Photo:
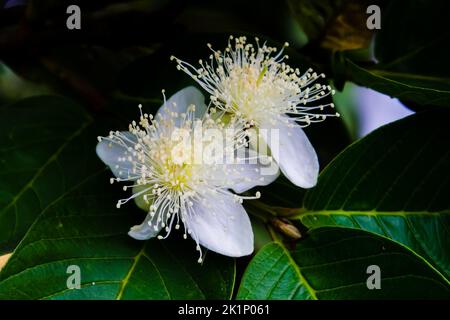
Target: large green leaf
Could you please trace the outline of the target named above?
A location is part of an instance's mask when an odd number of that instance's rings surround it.
[[[434,55],[438,60],[431,59],[425,64],[414,66],[420,69],[438,71],[439,62],[443,61],[444,55],[448,51],[448,47],[441,37],[448,33],[448,18],[450,18],[450,3],[445,0],[434,0],[432,4],[426,0],[418,0],[414,1],[404,0],[391,0],[388,4],[382,11],[381,28],[377,33],[375,41],[375,54],[378,61],[384,64],[391,63],[395,61],[397,66],[412,66],[409,64],[411,57],[416,57],[437,43],[440,45],[442,50],[437,50],[433,52],[426,52],[430,57]]]
[[[396,0],[390,2],[388,7],[383,11],[382,26],[375,38],[375,56],[378,64],[364,68],[346,59],[339,60],[345,63],[349,79],[361,85],[366,86],[404,101],[427,105],[450,106],[450,64],[448,60],[450,53],[448,43],[450,39],[447,24],[450,14],[450,3],[445,0],[434,1],[432,5],[427,1],[420,0],[416,1]]]
[[[75,104],[62,98],[48,97],[40,97],[27,99],[12,105],[0,107],[0,160],[2,165],[0,171],[0,253],[12,251],[41,213],[68,190],[76,186],[91,174],[91,165],[97,161],[92,157],[85,157],[86,153],[93,152],[86,147],[93,145],[85,143],[93,137],[86,137],[86,131],[92,120]]]
[[[237,297],[239,299],[378,299],[437,299],[450,298],[450,284],[436,272],[430,268],[426,262],[407,249],[391,241],[364,231],[339,228],[322,228],[311,231],[307,239],[298,242],[295,249],[290,250],[280,243],[271,243],[265,246],[255,257],[251,262],[244,275]],[[368,290],[367,281],[371,274],[367,274],[367,268],[372,265],[377,265],[381,271],[381,289]]]
[[[78,106],[62,98],[50,97],[38,97],[28,99],[14,105],[1,107],[1,132],[2,158],[1,200],[2,208],[0,222],[3,252],[13,251],[13,255],[0,273],[0,299],[201,299],[205,298],[226,299],[230,298],[234,282],[234,260],[211,253],[207,254],[203,266],[197,263],[197,253],[194,241],[178,239],[180,234],[172,234],[173,240],[162,240],[136,241],[127,236],[127,232],[131,226],[142,221],[146,214],[132,204],[120,210],[115,208],[116,199],[124,196],[123,192],[117,193],[119,186],[109,184],[110,174],[96,157],[95,148],[98,125],[93,126],[92,122]],[[66,280],[71,276],[65,272],[70,265],[78,265],[81,271],[81,289],[68,290]]]
[[[332,226],[336,225],[367,230],[392,239],[407,246],[423,257],[448,277],[450,276],[450,154],[450,129],[447,122],[450,114],[447,110],[420,113],[380,128],[345,150],[321,173],[317,186],[306,193],[304,201],[306,211],[297,216],[307,227]]]

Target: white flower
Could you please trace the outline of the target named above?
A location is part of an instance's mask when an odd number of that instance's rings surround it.
[[[268,176],[261,176],[262,165],[249,163],[235,155],[235,151],[244,148],[246,143],[242,138],[235,139],[231,148],[223,148],[225,153],[217,155],[223,160],[226,155],[231,156],[236,163],[198,163],[193,161],[191,141],[201,142],[203,148],[211,145],[207,142],[194,136],[194,127],[200,125],[207,129],[224,130],[223,126],[218,119],[213,120],[207,111],[203,95],[195,87],[187,87],[177,93],[164,103],[154,118],[150,115],[141,113],[139,123],[132,121],[127,132],[111,132],[108,137],[99,137],[97,153],[101,160],[109,166],[115,176],[111,181],[127,181],[132,184],[123,188],[133,188],[133,193],[129,198],[118,200],[117,208],[133,198],[139,206],[149,210],[144,222],[131,228],[129,235],[136,239],[145,240],[156,236],[163,230],[166,235],[158,235],[159,239],[166,238],[173,228],[178,229],[184,226],[184,238],[189,234],[195,241],[202,261],[201,245],[216,252],[229,256],[237,257],[251,254],[253,250],[253,234],[249,218],[242,205],[243,199],[259,198],[259,192],[253,197],[238,196],[230,191],[243,192],[257,185],[265,185],[276,179],[278,171]],[[190,143],[180,143],[180,136]]]
[[[274,146],[269,138],[265,141],[272,150],[277,148],[279,152],[273,152],[273,157],[278,163],[282,171],[295,185],[306,188],[312,187],[316,184],[319,170],[318,160],[314,149],[302,129],[312,123],[322,121],[328,116],[340,116],[336,113],[326,114],[320,112],[326,107],[334,108],[332,103],[310,106],[306,104],[320,100],[332,93],[330,86],[321,85],[315,81],[325,75],[316,75],[311,69],[301,74],[298,69],[293,69],[282,61],[288,56],[283,56],[283,49],[273,55],[278,50],[263,43],[262,47],[256,37],[256,47],[247,43],[245,37],[233,38],[232,35],[224,52],[213,50],[209,58],[209,62],[199,61],[200,67],[196,67],[175,57],[178,69],[183,71],[189,75],[211,95],[211,100],[217,108],[234,115],[243,121],[246,128],[251,127],[268,130],[279,129],[279,145]]]

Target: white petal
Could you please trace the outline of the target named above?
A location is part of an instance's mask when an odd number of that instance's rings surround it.
[[[133,161],[128,161],[128,157],[130,156],[133,158],[131,153],[127,150],[128,146],[133,148],[136,142],[136,137],[132,133],[128,132],[121,132],[125,136],[124,140],[125,146],[121,145],[116,142],[112,142],[104,139],[97,144],[96,148],[96,152],[99,157],[105,164],[109,166],[114,175],[119,178],[128,178],[129,175],[132,169],[132,165]],[[119,161],[119,158],[123,158],[124,157],[127,159],[124,161]]]
[[[207,107],[205,103],[205,99],[202,93],[196,88],[192,86],[189,86],[179,91],[173,95],[167,100],[165,104],[161,106],[156,115],[157,119],[160,117],[167,120],[171,118],[170,113],[176,113],[180,114],[185,113],[190,105],[195,105],[195,109],[194,116],[201,119],[206,111]],[[180,121],[176,121],[175,125],[178,126]]]
[[[280,173],[278,166],[275,161],[268,163],[267,162],[261,163],[262,159],[257,159],[257,163],[253,163],[258,156],[256,152],[252,150],[247,150],[248,154],[247,160],[239,158],[236,164],[227,165],[226,177],[229,182],[227,186],[237,193],[242,193],[256,186],[265,186],[276,180]]]
[[[203,246],[211,250],[224,255],[235,257],[250,255],[254,249],[254,237],[249,217],[241,204],[234,201],[232,194],[222,195],[205,195],[201,201],[196,201],[192,207],[193,214],[186,218],[188,230],[191,230],[191,235]]]
[[[235,164],[237,165],[232,165],[234,174],[229,177],[232,183],[228,187],[237,193],[241,193],[251,189],[257,186],[265,186],[271,183],[276,180],[280,172],[277,165],[275,170],[271,170],[270,174],[261,174],[261,165],[249,164]]]
[[[148,223],[152,217],[148,213],[145,219],[142,223],[143,224],[133,226],[128,233],[128,235],[137,240],[147,240],[154,237],[160,232],[161,228],[159,226],[157,230],[154,229],[153,224],[151,227]]]
[[[284,175],[294,184],[300,187],[307,188],[311,188],[316,185],[319,172],[319,164],[316,152],[301,127],[293,121],[285,117],[281,120],[277,121],[274,125],[269,122],[261,124],[260,129],[273,129],[278,129],[279,139],[278,146],[276,139],[270,139],[275,136],[270,132],[264,138],[264,132],[261,130],[260,131],[264,139],[271,149],[272,155],[277,162]],[[292,125],[288,127],[287,121]]]
[[[203,166],[199,166],[196,172],[198,175],[202,175],[204,180],[209,182],[209,184],[227,189],[231,189],[237,193],[242,193],[256,186],[264,186],[269,184],[275,180],[280,174],[279,167],[275,161],[270,161],[264,157],[260,157],[254,150],[249,149],[239,150],[237,158],[233,153],[233,158],[228,159],[225,155],[222,163],[213,164],[206,168]]]

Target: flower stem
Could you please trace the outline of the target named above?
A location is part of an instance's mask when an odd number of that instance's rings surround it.
[[[274,217],[276,217],[276,212],[271,209],[271,207],[258,200],[253,200],[255,201],[250,201],[246,203],[246,206],[248,210],[248,212],[261,220],[266,223],[267,223]]]

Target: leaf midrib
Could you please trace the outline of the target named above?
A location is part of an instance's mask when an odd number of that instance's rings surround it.
[[[107,256],[103,257],[73,257],[54,260],[41,263],[28,267],[3,279],[1,279],[0,284],[1,284],[11,279],[13,279],[28,271],[41,267],[46,266],[57,263],[62,262],[76,261],[83,260],[129,260],[133,259],[133,257],[127,256]]]
[[[116,299],[117,300],[121,300],[125,289],[128,283],[130,278],[134,271],[142,256],[144,256],[145,251],[147,243],[146,241],[138,253],[133,259],[133,262],[125,277],[121,282],[121,285],[117,294]],[[163,279],[159,273],[159,271],[157,271],[162,281],[167,292],[167,289]],[[156,270],[156,266],[154,266],[155,268]]]
[[[445,34],[422,45],[417,47],[413,50],[409,51],[408,53],[404,54],[393,60],[389,62],[386,62],[382,63],[383,67],[386,68],[392,67],[400,64],[401,62],[406,61],[411,58],[417,55],[424,50],[429,48],[443,40],[445,40],[450,34],[448,33]]]
[[[350,218],[357,215],[368,216],[374,216],[372,217],[381,216],[396,216],[405,218],[409,216],[435,216],[450,215],[450,210],[434,211],[407,211],[403,210],[395,211],[379,211],[375,209],[371,210],[348,210],[340,208],[339,209],[311,210],[307,211],[303,211],[300,213],[288,217],[295,220],[301,219],[306,216],[322,215],[326,216],[335,215],[340,215],[345,216]]]
[[[86,183],[91,179],[101,173],[105,171],[105,169],[100,170],[96,172],[83,179],[83,180],[64,192],[50,203],[44,208],[41,208],[40,212],[37,215],[31,224],[30,224],[22,238],[17,244],[12,252],[13,256],[16,251],[21,245],[28,235],[29,233],[33,228],[37,221],[41,218],[44,213],[56,204],[63,199],[74,190],[75,190],[81,186]],[[16,225],[14,227],[16,228],[17,223],[16,221]],[[17,214],[16,217],[17,219]]]
[[[326,226],[331,226],[346,229],[363,230],[370,233],[378,236],[384,239],[394,242],[399,245],[418,258],[430,268],[436,272],[440,276],[442,280],[450,286],[450,280],[439,270],[432,264],[423,256],[414,250],[403,243],[393,238],[380,233],[369,230],[365,228],[359,228],[340,225],[340,224],[336,222],[332,224],[326,224]],[[328,214],[329,217],[333,214]],[[351,214],[346,216],[351,217]],[[441,268],[443,266],[437,265]],[[407,219],[405,215],[404,219]],[[325,225],[321,225],[322,228]],[[428,254],[425,249],[425,253]],[[299,220],[303,221],[301,218]]]
[[[282,249],[284,253],[287,257],[289,261],[297,275],[300,281],[305,287],[313,300],[318,300],[315,289],[311,287],[307,280],[303,275],[300,268],[292,257],[290,253],[281,243],[277,243],[278,246]],[[295,289],[298,290],[298,289],[299,288]]]
[[[95,286],[111,284],[117,284],[121,282],[120,280],[93,280],[95,281],[80,284],[80,288],[83,288],[92,286],[96,285]],[[49,295],[43,296],[36,299],[38,300],[46,300],[62,294],[68,291],[74,290],[72,289],[67,288],[53,293]]]
[[[438,281],[435,279],[429,277],[421,276],[413,274],[405,274],[403,275],[394,276],[388,277],[383,277],[383,281],[395,280],[400,279],[408,278],[408,277],[425,280],[430,281],[448,290],[450,290],[443,283]],[[330,292],[347,288],[351,288],[361,286],[361,285],[367,288],[365,283],[363,282],[357,282],[355,283],[329,288],[317,290],[316,292],[319,293]]]
[[[398,72],[394,71],[390,71],[382,69],[369,69],[370,72],[381,77],[395,77],[403,79],[408,79],[421,80],[445,83],[450,82],[450,78],[441,77],[435,76],[430,76],[412,73]],[[446,92],[448,91],[444,90],[442,91]]]
[[[363,71],[361,72],[366,72],[377,78],[382,79],[397,85],[414,89],[424,90],[439,93],[446,94],[450,93],[450,91],[425,87],[421,87],[419,86],[406,83],[397,81],[393,79],[384,76],[377,73],[377,71],[381,71],[380,70],[374,69],[364,69],[359,66],[351,61],[351,60],[347,59],[348,64],[349,63],[359,70]],[[437,80],[435,81],[439,81],[441,80]]]
[[[77,137],[90,125],[92,121],[91,119],[87,119],[87,121],[82,124],[80,128],[67,138],[67,140],[50,156],[47,160],[36,172],[33,176],[22,188],[13,198],[8,204],[6,204],[0,212],[0,215],[4,214],[4,212],[16,203],[20,198],[27,190],[33,186],[33,184],[40,176],[44,171],[53,161],[57,160],[58,157],[71,142]]]

